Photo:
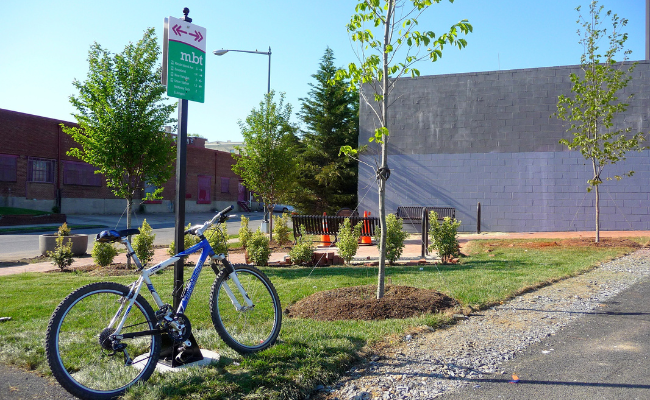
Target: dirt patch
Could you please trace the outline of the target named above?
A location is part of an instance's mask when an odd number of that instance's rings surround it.
[[[91,265],[84,265],[76,267],[69,267],[63,270],[57,269],[46,271],[43,273],[61,273],[82,272],[86,272],[92,276],[116,276],[133,275],[138,273],[134,266],[128,267],[126,263],[115,263],[108,266],[104,267],[95,264]]]
[[[376,320],[392,318],[401,319],[417,316],[427,313],[437,313],[458,306],[459,302],[452,298],[434,290],[421,289],[407,286],[387,285],[384,297],[378,301],[375,297],[376,293],[376,285],[368,285],[336,289],[316,293],[301,300],[287,308],[286,313],[289,317],[300,318],[310,318],[323,321],[344,320]]]
[[[542,240],[536,241],[517,240],[517,241],[508,243],[487,241],[484,246],[495,248],[500,247],[511,247],[533,249],[539,248],[560,247],[588,247],[603,248],[620,247],[641,248],[645,246],[633,240],[622,238],[601,238],[597,244],[593,238],[576,238],[574,239],[566,239],[550,241],[546,241]]]

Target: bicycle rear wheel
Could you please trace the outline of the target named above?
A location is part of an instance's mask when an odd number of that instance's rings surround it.
[[[233,265],[239,280],[247,295],[253,303],[253,307],[237,310],[226,292],[226,286],[230,289],[237,300],[242,306],[246,305],[244,297],[223,269],[217,276],[211,290],[210,307],[211,315],[214,327],[221,338],[229,347],[242,354],[257,352],[267,348],[275,343],[281,328],[282,311],[279,298],[274,287],[268,278],[260,271],[254,267],[247,265]]]
[[[72,394],[83,399],[113,399],[124,393],[128,387],[139,381],[148,379],[155,369],[161,349],[161,336],[152,334],[129,339],[124,339],[120,342],[126,345],[126,351],[133,361],[127,364],[124,352],[109,350],[111,346],[107,338],[112,332],[106,329],[114,316],[126,300],[129,290],[126,286],[109,282],[100,282],[85,286],[73,292],[62,301],[53,314],[49,322],[46,335],[46,353],[48,362],[54,376],[61,385]],[[156,328],[156,318],[153,310],[142,296],[138,295],[122,329],[120,334],[153,330]]]

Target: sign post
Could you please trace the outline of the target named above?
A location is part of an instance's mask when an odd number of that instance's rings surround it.
[[[192,24],[192,19],[188,17],[189,9],[183,8],[184,17],[178,19],[173,17],[165,18],[163,50],[163,60],[162,83],[167,86],[167,96],[179,98],[178,111],[177,154],[176,167],[175,226],[175,252],[179,253],[185,250],[184,245],[186,176],[186,160],[188,100],[204,103],[205,84],[205,66],[206,32],[205,28]],[[163,334],[163,348],[160,356],[171,368],[203,359],[198,345],[192,334],[190,338],[190,347],[185,344],[179,346]],[[174,310],[178,310],[184,285],[183,270],[185,261],[181,259],[175,263],[174,272],[173,305]]]

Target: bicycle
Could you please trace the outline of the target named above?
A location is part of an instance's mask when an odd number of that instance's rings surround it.
[[[111,282],[98,282],[81,287],[70,294],[60,303],[50,318],[46,335],[46,350],[47,360],[53,375],[68,392],[82,399],[114,399],[138,381],[146,381],[154,371],[161,352],[162,335],[166,335],[181,349],[191,348],[191,323],[184,314],[204,264],[209,256],[212,260],[211,266],[216,275],[209,301],[212,322],[220,338],[230,347],[241,354],[258,352],[274,344],[280,331],[282,316],[280,301],[274,286],[265,274],[253,266],[231,264],[224,254],[215,254],[204,234],[217,220],[220,224],[226,221],[232,205],[201,225],[193,226],[184,232],[200,237],[199,243],[147,269],[142,266],[127,237],[139,233],[138,229],[101,231],[95,240],[102,242],[121,242],[127,249],[127,256],[132,259],[140,273],[138,279],[129,286]],[[151,275],[198,251],[200,256],[186,285],[177,309],[162,302],[150,279]],[[140,293],[144,284],[158,308],[156,312]]]

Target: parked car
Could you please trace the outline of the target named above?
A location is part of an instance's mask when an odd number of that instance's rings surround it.
[[[273,209],[273,212],[284,213],[293,213],[295,212],[295,208],[293,206],[289,205],[280,204],[276,204]]]

